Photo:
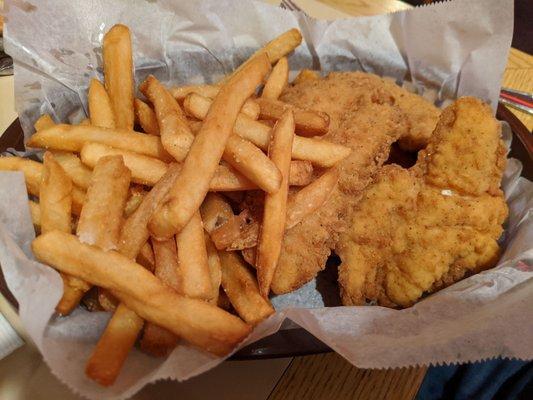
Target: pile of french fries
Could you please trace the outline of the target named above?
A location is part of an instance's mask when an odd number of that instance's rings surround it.
[[[89,118],[76,125],[56,123],[46,114],[35,123],[36,132],[26,146],[46,150],[41,162],[10,156],[0,158],[0,170],[23,171],[30,199],[29,206],[38,235],[32,246],[36,258],[60,272],[65,290],[56,310],[66,316],[81,302],[90,310],[114,313],[86,365],[86,374],[101,385],[112,385],[137,338],[142,350],[159,357],[168,354],[181,340],[219,356],[227,354],[250,333],[251,327],[275,312],[268,297],[285,233],[324,204],[338,181],[337,164],[351,152],[346,147],[315,137],[328,132],[329,118],[325,113],[296,108],[277,99],[288,84],[289,67],[286,56],[302,42],[298,30],[290,30],[267,44],[231,74],[216,84],[167,88],[151,75],[138,87],[145,99],[135,98],[131,35],[127,26],[115,25],[103,37],[104,84],[93,78],[88,92]],[[264,191],[263,220],[252,220],[245,211],[235,216],[230,199],[240,199],[245,190]],[[245,264],[238,250],[253,251],[252,266]],[[317,79],[316,74],[303,70],[296,80]]]

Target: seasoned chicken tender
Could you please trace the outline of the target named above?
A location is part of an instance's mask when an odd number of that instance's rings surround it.
[[[502,225],[507,215],[507,208],[500,185],[505,162],[505,151],[500,138],[500,125],[493,117],[489,107],[475,98],[461,98],[444,111],[426,149],[419,153],[418,163],[409,171],[395,165],[385,166],[378,174],[374,183],[368,187],[350,215],[350,227],[341,234],[336,250],[342,261],[339,272],[342,302],[346,305],[361,305],[368,301],[377,301],[379,305],[407,307],[418,300],[423,294],[453,283],[471,272],[477,272],[494,266],[499,256],[498,239],[502,232]]]
[[[332,249],[334,249],[352,207],[358,200],[362,191],[372,180],[375,174],[387,159],[391,144],[402,137],[407,137],[415,132],[424,132],[425,137],[429,137],[434,126],[428,128],[410,120],[407,113],[397,103],[397,99],[411,94],[397,86],[394,92],[388,89],[385,81],[374,75],[357,72],[333,73],[322,79],[305,80],[286,89],[280,99],[303,108],[325,112],[330,116],[330,128],[324,139],[350,147],[354,151],[339,164],[340,172],[339,183],[329,199],[319,210],[285,233],[280,257],[271,288],[275,294],[287,293],[298,288],[314,278],[318,272],[324,268]],[[318,176],[323,171],[317,171]]]

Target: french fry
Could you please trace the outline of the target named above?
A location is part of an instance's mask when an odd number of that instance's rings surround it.
[[[166,172],[168,168],[168,164],[156,158],[125,150],[111,147],[97,143],[86,143],[81,150],[80,155],[82,162],[90,167],[94,168],[99,159],[105,156],[115,155],[119,155],[123,157],[124,163],[131,172],[131,177],[132,181],[139,184],[152,186],[157,183]]]
[[[289,197],[287,204],[286,226],[286,230],[290,229],[317,210],[327,201],[337,184],[339,177],[339,172],[338,168],[331,168],[310,184]]]
[[[104,332],[100,338],[86,366],[85,374],[95,381],[104,386],[109,386],[113,384],[130,350],[133,346],[144,323],[143,319],[139,317],[125,305],[119,304],[115,311]]]
[[[330,196],[338,181],[339,173],[338,168],[332,168],[324,173],[312,183],[298,191],[293,195],[288,197],[285,230],[289,230],[321,207],[327,200]],[[257,244],[257,240],[259,232],[259,222],[254,220],[248,224],[249,215],[244,210],[241,215],[228,219],[226,223],[219,225],[218,228],[211,232],[211,237],[217,248],[231,251],[255,247]]]
[[[154,273],[161,281],[179,292],[180,287],[179,282],[180,278],[178,274],[179,265],[175,240],[172,239],[163,241],[152,240],[152,245],[154,249],[155,261],[155,269]],[[164,356],[175,347],[179,338],[167,330],[151,323],[146,323],[140,345],[141,349],[146,352],[155,356]]]
[[[161,205],[181,171],[180,165],[172,163],[167,172],[150,191],[144,197],[142,202],[134,212],[125,221],[122,227],[119,242],[119,251],[130,259],[134,259],[137,255],[150,236],[147,226],[149,219],[154,211]]]
[[[201,217],[199,212],[196,212],[186,225],[176,236],[177,251],[179,263],[178,274],[178,278],[176,290],[187,297],[208,300],[212,297],[212,287],[206,248]]]
[[[202,85],[190,85],[175,87],[170,88],[169,90],[173,97],[178,101],[182,102],[188,95],[192,93],[196,93],[202,96],[207,97],[212,99],[217,96],[217,95],[220,90],[220,86],[218,85],[200,84]]]
[[[97,288],[98,292],[98,301],[103,310],[110,312],[115,312],[119,304],[119,302],[109,291],[109,290],[99,287]],[[104,336],[103,334],[102,337]]]
[[[120,230],[130,182],[130,172],[124,164],[121,156],[107,156],[100,159],[94,168],[90,186],[87,192],[86,199],[81,212],[77,227],[77,235],[82,242],[97,246],[104,250],[117,249]]]
[[[41,176],[40,195],[41,232],[44,233],[56,230],[69,233],[71,230],[72,182],[61,167],[55,160],[51,153],[47,152],[44,155],[43,171]],[[66,315],[70,313],[79,302],[84,293],[91,287],[88,284],[78,278],[61,273],[63,284],[63,295],[56,307],[56,311],[62,315]]]
[[[222,269],[222,286],[230,301],[240,317],[248,323],[255,325],[274,313],[275,311],[269,301],[260,294],[257,282],[255,277],[239,256],[234,252],[221,251],[219,253]]]
[[[278,190],[281,178],[278,170],[263,152],[250,142],[243,139],[235,135],[231,135],[227,140],[225,149],[222,158],[252,182],[256,184],[258,187],[267,192],[274,192]],[[194,112],[194,106],[195,98],[199,99],[195,101],[209,101],[207,98],[201,98],[198,94],[193,94],[185,98],[183,105],[185,109]]]
[[[160,134],[159,128],[157,120],[155,113],[149,105],[137,98],[134,101],[134,107],[136,118],[139,124],[145,132],[152,135],[159,136]]]
[[[155,158],[95,143],[86,143],[81,150],[80,155],[83,163],[90,167],[94,167],[99,159],[105,156],[114,155],[122,155],[125,165],[130,169],[132,182],[150,186],[155,185],[167,171],[169,164],[163,162]],[[219,164],[211,181],[209,190],[214,191],[236,191],[257,189],[258,186],[231,167]],[[309,180],[312,175],[312,169],[309,169],[309,165],[301,162],[293,162],[290,166],[294,165],[294,173],[291,174],[290,183],[296,185],[303,185]],[[250,171],[255,171],[264,166],[255,159],[245,158],[250,161],[257,162],[256,166],[250,168]],[[266,174],[259,171],[259,179],[268,179],[270,175],[276,172],[270,172]],[[262,154],[260,160],[266,157]]]
[[[314,170],[312,164],[308,161],[295,160],[291,162],[289,178],[289,186],[305,186],[309,184],[313,181],[313,172]]]
[[[103,55],[105,86],[113,108],[115,124],[117,128],[133,130],[134,120],[134,89],[133,66],[131,38],[129,28],[123,25],[117,24],[112,27],[105,35],[103,41]]]
[[[256,120],[259,116],[260,112],[260,106],[254,99],[250,98],[246,100],[241,109],[241,112],[246,115],[252,119]]]
[[[277,100],[287,85],[288,83],[289,69],[288,62],[286,57],[282,57],[276,64],[273,68],[271,73],[268,78],[263,89],[261,96],[262,98]]]
[[[229,135],[223,155],[223,159],[260,188],[268,193],[274,193],[279,189],[281,182],[281,175],[279,171],[269,158],[258,148],[250,142],[236,135]]]
[[[52,152],[56,161],[59,163],[66,173],[71,179],[74,184],[81,188],[86,190],[89,186],[91,178],[92,171],[83,164],[77,155],[69,152],[64,152],[59,151],[55,152]]]
[[[115,251],[104,251],[94,246],[81,243],[76,236],[58,231],[52,231],[38,237],[32,243],[32,249],[37,259],[62,271],[73,275],[109,290],[125,304],[143,318],[165,328],[194,345],[217,355],[225,355],[250,332],[250,326],[234,316],[204,301],[185,297],[178,294],[148,271],[125,256]]]
[[[202,126],[193,143],[183,164],[182,170],[169,195],[169,200],[154,213],[149,223],[149,229],[156,238],[167,238],[180,231],[187,223],[200,206],[209,189],[210,182],[215,173],[228,139],[232,132],[235,120],[244,102],[255,90],[269,70],[270,66],[267,56],[257,57],[245,68],[231,79],[224,85],[212,104]]]
[[[258,59],[261,55],[266,54],[271,64],[275,64],[279,59],[285,56],[299,46],[302,40],[302,36],[298,29],[294,28],[280,35],[268,43],[262,48],[258,50],[245,62],[231,74],[223,79],[222,83],[227,82],[250,64],[254,62],[257,57]]]
[[[319,72],[307,69],[302,69],[298,74],[294,80],[292,82],[293,85],[299,84],[307,81],[320,79],[320,74]]]
[[[43,165],[40,163],[32,160],[19,157],[0,157],[0,170],[11,171],[19,171],[23,172],[28,193],[35,196],[39,196],[41,180],[41,176],[43,169]],[[85,197],[85,192],[77,187],[73,187],[72,192],[72,213],[79,216]]]
[[[7,171],[19,171],[23,172],[28,193],[35,196],[39,196],[41,177],[43,169],[43,165],[40,163],[29,159],[18,157],[0,157],[0,170]]]
[[[41,218],[40,205],[37,203],[31,200],[29,200],[29,206],[31,218],[35,229],[40,231],[41,222]]]
[[[302,136],[308,137],[324,135],[328,132],[329,124],[329,116],[325,113],[317,111],[302,109],[279,100],[266,98],[263,97],[256,100],[260,107],[260,113],[259,118],[267,120],[278,120],[288,108],[293,111],[295,123],[295,131]]]
[[[236,245],[239,249],[256,246],[259,229],[259,225],[256,220],[248,224],[249,214],[248,210],[244,210],[240,214],[229,219],[227,222],[211,232],[211,238],[213,242],[218,250],[224,250],[229,249],[232,245]]]
[[[92,79],[89,88],[88,97],[88,101],[90,120],[90,125],[107,128],[115,128],[115,119],[112,105],[108,94],[101,82],[96,79]]]
[[[220,85],[189,85],[191,86],[174,87],[169,89],[169,91],[176,100],[180,102],[185,101],[187,96],[193,93],[197,94],[203,97],[206,97],[213,100],[219,92],[221,87]],[[241,112],[253,119],[257,119],[260,111],[259,106],[254,99],[251,98],[246,100],[241,109]]]
[[[300,160],[307,160],[318,166],[327,168],[331,167],[348,156],[351,152],[350,148],[320,139],[303,137],[295,135],[292,152],[292,158]],[[251,142],[263,150],[267,150],[270,141],[271,127],[258,121],[252,119],[241,113],[237,117],[234,127],[234,133]],[[188,102],[184,104],[184,108],[196,118],[200,119],[204,119],[212,103],[209,99],[193,94],[188,97]]]
[[[134,185],[130,186],[129,195],[128,199],[124,208],[124,215],[127,219],[140,205],[143,199],[147,192],[140,187]]]
[[[155,268],[155,256],[151,246],[149,242],[146,242],[142,247],[139,253],[136,258],[136,262],[144,267],[149,271],[153,272]]]
[[[230,219],[234,217],[233,211],[230,205],[224,197],[216,193],[208,193],[200,208],[201,217],[203,222],[204,228],[209,234],[218,227],[226,223]]]
[[[291,151],[294,135],[294,118],[291,110],[287,110],[276,125],[273,130],[272,142],[269,148],[269,156],[279,169],[282,174],[282,184],[279,190],[273,194],[265,194],[263,218],[258,241],[256,261],[256,265],[260,294],[267,299],[270,289],[271,283],[278,261],[285,229],[287,200],[289,184],[288,180],[291,156]]]
[[[107,371],[106,378],[109,381],[111,376],[114,380],[119,373],[129,351],[132,347],[143,326],[143,319],[133,312],[125,304],[120,304],[111,320],[88,363],[86,371],[92,371],[90,377],[100,383],[101,378],[98,374],[99,370]],[[147,228],[148,221],[153,212],[164,200],[178,176],[181,169],[178,164],[171,164],[167,172],[153,188],[143,198],[142,202],[126,220],[123,225],[119,241],[119,252],[130,259],[139,258],[139,254],[149,238],[149,232]],[[110,357],[115,357],[116,361],[109,365],[108,352]]]
[[[55,125],[55,123],[49,114],[44,114],[35,122],[34,127],[36,131],[42,130],[50,127],[54,125]]]
[[[93,142],[103,144],[114,147],[165,160],[169,160],[169,155],[163,148],[159,138],[154,136],[132,131],[104,128],[89,126],[59,124],[52,127],[36,132],[27,142],[27,146],[32,147],[75,152],[80,152],[84,144],[88,142]]]
[[[71,228],[71,213],[72,199],[71,195],[73,186],[72,182],[68,176],[56,161],[51,153],[47,152],[44,155],[44,162],[41,176],[40,195],[41,232],[44,233],[54,230],[59,230],[63,232],[70,232]]]
[[[181,108],[177,102],[163,85],[154,77],[150,74],[140,86],[141,91],[153,104],[160,131],[162,145],[168,153],[172,155],[176,161],[184,161],[195,138],[189,127],[185,116]]]
[[[219,256],[216,248],[210,238],[208,233],[204,231],[204,236],[207,254],[211,284],[212,289],[211,294],[208,300],[212,304],[217,305],[220,291],[221,279],[221,265]]]

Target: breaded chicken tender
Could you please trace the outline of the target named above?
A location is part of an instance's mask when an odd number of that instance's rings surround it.
[[[400,138],[415,137],[429,138],[436,122],[439,110],[420,97],[412,94],[374,75],[357,72],[332,73],[323,79],[304,80],[286,89],[280,99],[300,107],[325,112],[330,116],[330,128],[324,139],[350,147],[354,151],[339,164],[340,174],[339,183],[329,199],[319,210],[285,233],[280,257],[271,288],[275,294],[289,293],[311,280],[324,268],[331,251],[336,245],[340,233],[343,229],[351,208],[358,200],[361,192],[372,180],[375,174],[387,159],[391,144]],[[420,123],[420,118],[411,118],[409,113],[397,104],[414,95],[419,100],[420,108],[429,108],[434,116],[434,124]],[[248,249],[245,255],[248,260],[254,260]],[[411,104],[414,108],[416,102],[412,100]],[[316,171],[319,176],[323,171]]]
[[[350,226],[340,237],[336,250],[342,261],[339,271],[339,280],[343,305],[361,305],[368,301],[376,301],[379,305],[407,307],[417,301],[424,293],[433,291],[463,278],[467,273],[476,272],[493,267],[498,259],[500,251],[497,241],[502,233],[502,225],[507,215],[507,208],[500,185],[505,162],[505,150],[500,138],[500,125],[492,115],[490,108],[477,99],[465,97],[458,100],[443,111],[442,115],[426,149],[420,152],[416,166],[408,170],[395,165],[387,165],[378,173],[374,183],[368,187],[350,215]]]

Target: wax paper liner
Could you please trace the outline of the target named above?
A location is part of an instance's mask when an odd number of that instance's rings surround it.
[[[412,82],[412,88],[422,94],[434,96],[437,106],[460,95],[476,95],[495,107],[512,33],[513,1],[488,0],[456,1],[383,16],[356,18],[325,22],[256,2],[223,0],[177,2],[165,1],[39,1],[6,0],[6,48],[15,60],[16,104],[26,136],[32,135],[32,124],[41,113],[48,112],[58,121],[77,121],[85,116],[87,86],[91,77],[102,78],[101,43],[104,32],[117,22],[129,25],[133,35],[137,84],[150,72],[167,83],[212,81],[235,68],[262,44],[292,27],[299,27],[306,41],[290,58],[291,69],[361,70]],[[322,299],[311,282],[296,292],[273,300],[279,312],[256,327],[243,346],[278,330],[286,318],[298,323],[359,368],[380,368],[478,360],[498,356],[528,359],[533,356],[531,344],[533,323],[528,306],[533,299],[532,280],[533,244],[532,212],[533,184],[519,176],[521,167],[517,160],[510,160],[503,184],[511,211],[503,243],[505,250],[497,267],[469,278],[431,296],[408,309],[399,311],[378,307],[320,307]],[[0,262],[9,287],[19,302],[21,320],[54,374],[76,392],[91,398],[126,398],[150,382],[166,378],[183,380],[210,369],[223,360],[187,346],[179,346],[166,360],[156,359],[133,350],[114,386],[105,389],[85,378],[84,366],[109,317],[106,313],[90,313],[80,308],[66,319],[52,315],[62,290],[58,273],[34,261],[28,245],[34,237],[21,173],[0,173]],[[505,136],[510,137],[509,127],[504,127]]]

